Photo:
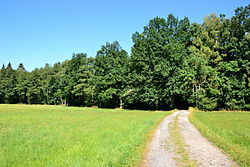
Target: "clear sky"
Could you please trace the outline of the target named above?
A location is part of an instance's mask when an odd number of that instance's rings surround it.
[[[228,17],[234,16],[234,10],[240,6],[245,6],[249,4],[249,0],[152,0],[93,0],[0,0],[0,63],[5,65],[10,61],[15,69],[21,61],[29,72],[36,67],[43,67],[45,63],[53,64],[59,61],[61,62],[72,57],[72,53],[77,53],[82,52],[87,53],[89,57],[95,57],[96,51],[100,49],[101,45],[115,40],[119,41],[122,47],[129,53],[132,45],[131,37],[134,32],[143,30],[143,26],[147,25],[149,20],[157,16],[166,18],[169,13],[172,13],[179,18],[183,18],[184,16],[188,16],[191,22],[195,22],[202,23],[202,18],[212,13],[224,14]]]

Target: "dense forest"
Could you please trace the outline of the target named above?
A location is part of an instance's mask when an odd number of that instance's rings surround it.
[[[193,106],[203,110],[250,110],[250,6],[236,8],[234,16],[228,19],[222,14],[218,16],[215,13],[205,17],[203,24],[191,23],[187,17],[179,19],[170,13],[166,19],[157,17],[149,21],[148,25],[144,27],[143,32],[137,32],[132,35],[133,44],[130,56],[117,41],[103,45],[97,53],[96,58],[90,58],[84,53],[73,54],[72,59],[57,63],[53,65],[46,64],[44,68],[36,69],[30,72],[26,71],[22,62],[15,70],[10,64],[3,65],[0,71],[0,103],[55,104],[55,105],[62,104],[72,106],[95,106],[107,108],[114,108],[119,107],[133,109],[140,109],[163,110],[177,108],[186,108],[189,106]]]

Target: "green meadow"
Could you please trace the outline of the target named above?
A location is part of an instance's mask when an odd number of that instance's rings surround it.
[[[250,167],[250,112],[191,112],[190,119],[193,124],[199,129],[204,136],[221,148],[228,154],[241,166],[246,167]]]
[[[46,167],[81,166],[91,167],[124,166],[137,166],[142,159],[149,138],[153,130],[162,119],[171,112],[159,112],[132,110],[112,109],[105,109],[57,106],[37,105],[8,105],[2,104],[0,107],[0,167],[14,166],[17,167],[25,166]]]

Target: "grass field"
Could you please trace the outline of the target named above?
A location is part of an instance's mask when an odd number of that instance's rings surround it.
[[[157,125],[169,112],[132,111],[126,110],[99,109],[74,107],[34,105],[3,105],[0,105],[0,167],[15,166],[26,167],[30,166],[41,167],[47,166],[49,167],[56,166],[60,167],[67,166],[105,167],[110,166],[134,166],[138,165],[143,157],[143,152],[150,134],[150,130],[154,129]]]
[[[241,166],[246,167],[250,167],[250,112],[192,112],[190,116],[190,120],[201,132],[207,138],[221,148],[228,154]]]

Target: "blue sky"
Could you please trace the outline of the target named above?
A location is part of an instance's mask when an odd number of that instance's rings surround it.
[[[107,0],[103,1],[99,0],[0,0],[0,63],[5,65],[10,61],[14,69],[22,62],[29,72],[36,67],[43,67],[45,63],[53,64],[59,61],[61,62],[72,57],[72,53],[77,53],[82,52],[87,53],[89,57],[95,57],[97,51],[103,44],[117,40],[128,53],[132,45],[131,35],[136,31],[141,32],[149,20],[157,16],[166,18],[169,13],[172,13],[179,18],[183,18],[184,16],[188,16],[191,22],[195,22],[202,23],[202,18],[212,13],[224,13],[228,17],[234,16],[234,10],[240,6],[245,6],[249,4],[249,0],[208,0],[206,1],[196,0],[125,0],[121,1],[117,0]]]

